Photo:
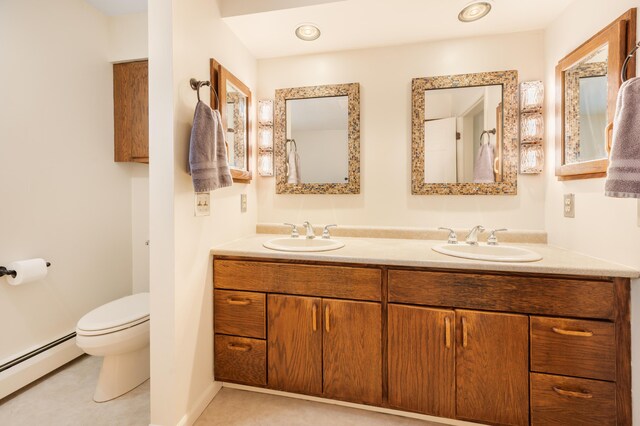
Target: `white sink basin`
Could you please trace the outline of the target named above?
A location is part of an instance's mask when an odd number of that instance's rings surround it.
[[[293,252],[314,252],[335,250],[344,247],[345,243],[334,239],[322,239],[324,238],[307,239],[303,237],[298,238],[283,237],[279,238],[276,238],[263,243],[264,247],[274,250]]]
[[[444,243],[433,247],[434,251],[447,255],[457,257],[476,260],[503,262],[532,262],[541,260],[542,256],[535,252],[521,247],[497,245],[487,245],[483,244],[475,245],[471,245],[463,243],[457,244],[448,244]]]

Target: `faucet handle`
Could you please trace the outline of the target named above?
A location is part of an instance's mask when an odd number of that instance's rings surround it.
[[[487,244],[490,245],[498,245],[498,240],[496,234],[498,232],[508,231],[507,230],[506,228],[502,228],[500,229],[495,229],[491,231],[489,236],[487,240]]]
[[[288,223],[284,223],[284,225],[292,227],[291,228],[291,238],[297,238],[299,237],[299,233],[295,224]]]
[[[440,227],[437,229],[441,230],[445,230],[449,231],[448,239],[447,243],[450,244],[456,244],[458,243],[457,236],[456,232],[453,229],[444,227]]]
[[[337,224],[332,224],[330,225],[326,225],[323,230],[322,237],[324,239],[329,239],[331,238],[329,230],[330,228],[337,227]]]

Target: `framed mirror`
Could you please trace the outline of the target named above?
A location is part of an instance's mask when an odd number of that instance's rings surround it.
[[[502,71],[473,74],[418,78],[412,80],[412,195],[484,195],[517,194],[518,126],[517,71]]]
[[[274,109],[274,129],[276,194],[358,194],[360,187],[360,104],[358,83],[280,89],[276,90]]]
[[[226,134],[227,156],[232,177],[234,182],[243,183],[249,183],[252,178],[250,157],[251,151],[250,139],[251,123],[250,114],[252,97],[251,92],[246,85],[212,58],[210,62],[211,74],[211,82],[217,93],[217,100],[212,93],[211,103],[217,107],[220,111],[223,123],[225,123],[227,128]]]
[[[559,180],[592,178],[606,176],[617,94],[622,82],[621,75],[622,66],[628,47],[635,45],[636,12],[633,8],[561,60],[556,67],[557,104],[556,109],[556,175]],[[628,76],[635,75],[635,63],[628,66]]]

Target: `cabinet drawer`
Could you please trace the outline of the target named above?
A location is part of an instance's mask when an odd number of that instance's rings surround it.
[[[216,289],[229,289],[253,291],[345,299],[381,301],[381,270],[376,268],[367,268],[295,264],[266,262],[225,260],[214,260],[214,285]]]
[[[616,364],[615,329],[613,323],[605,322],[553,318],[531,317],[531,371],[582,377],[612,381],[616,381]]]
[[[219,335],[215,335],[214,349],[214,370],[216,380],[234,382],[251,385],[266,386],[266,341],[232,336]]]
[[[531,425],[584,425],[603,426],[616,424],[616,392],[614,383],[541,374],[531,373]]]
[[[614,302],[613,283],[606,281],[515,276],[488,274],[442,272],[424,272],[404,270],[389,270],[389,302],[473,309],[546,315],[568,316],[582,318],[591,318],[614,319]]]
[[[215,333],[227,334],[264,339],[266,335],[265,308],[265,293],[257,293],[234,291],[214,290],[214,325]]]

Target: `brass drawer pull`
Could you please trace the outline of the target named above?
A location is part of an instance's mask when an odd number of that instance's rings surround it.
[[[445,347],[450,349],[451,345],[451,335],[450,324],[451,322],[449,317],[445,317]]]
[[[250,351],[251,350],[251,346],[250,345],[238,344],[230,343],[227,345],[228,349],[237,351],[246,352]]]
[[[325,326],[326,332],[329,332],[330,330],[330,313],[329,306],[328,304],[325,308]]]
[[[312,307],[312,329],[314,332],[317,331],[317,306],[314,304]]]
[[[249,299],[237,299],[230,297],[228,298],[227,299],[227,303],[231,305],[235,305],[244,306],[251,304],[251,300]]]
[[[461,317],[462,329],[462,344],[463,348],[466,348],[468,344],[468,332],[467,321],[465,317]]]
[[[589,399],[593,397],[593,396],[590,392],[586,391],[571,391],[562,389],[555,386],[554,385],[553,390],[560,395],[565,396],[585,399]]]
[[[555,327],[553,327],[552,330],[553,332],[561,335],[572,336],[585,337],[589,337],[593,336],[593,332],[589,331],[581,330],[567,330]]]

